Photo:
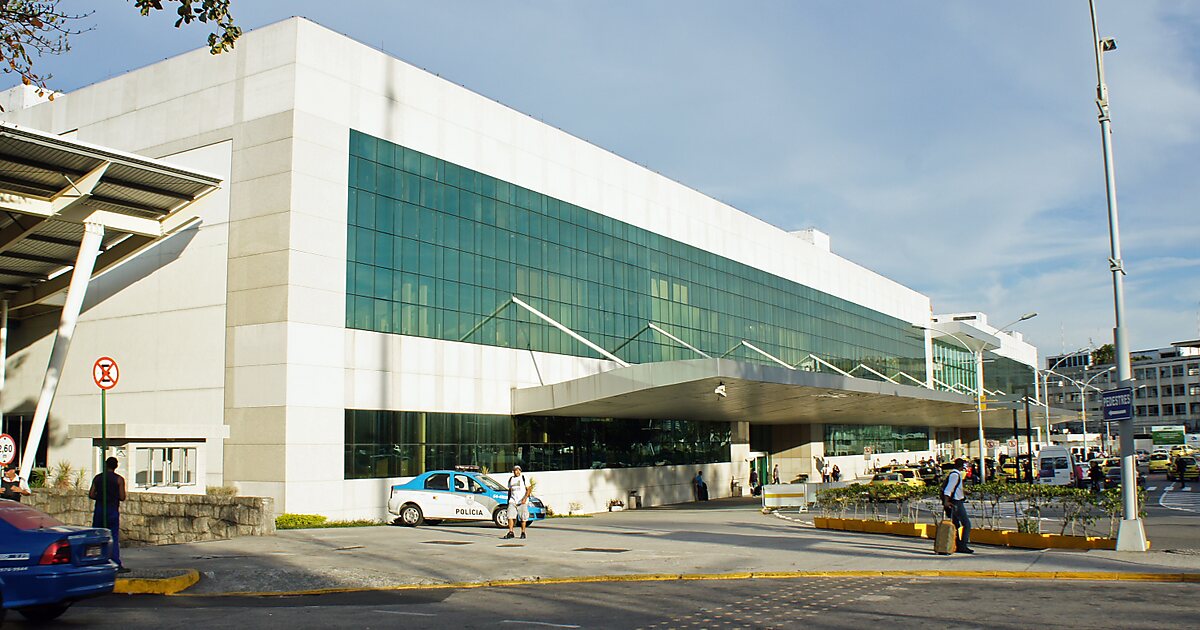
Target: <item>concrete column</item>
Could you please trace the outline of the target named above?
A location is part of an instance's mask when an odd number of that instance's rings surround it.
[[[5,385],[8,331],[8,319],[9,303],[6,298],[5,300],[0,301],[0,402],[2,402],[2,398]],[[2,404],[0,404],[0,415],[2,415],[3,409]]]
[[[45,376],[21,463],[20,476],[25,479],[29,478],[36,454],[43,434],[79,316],[104,235],[104,226],[96,223],[85,223],[83,236],[60,318],[60,323],[52,348]]]

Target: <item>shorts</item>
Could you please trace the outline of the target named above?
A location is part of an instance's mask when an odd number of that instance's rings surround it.
[[[529,521],[528,503],[519,505],[510,503],[507,507],[507,516],[510,521],[515,520],[525,522]]]

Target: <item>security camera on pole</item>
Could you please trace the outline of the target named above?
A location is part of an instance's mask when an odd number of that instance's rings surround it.
[[[1098,34],[1095,1],[1089,0],[1098,83],[1095,101],[1099,111],[1098,119],[1101,129],[1110,238],[1109,268],[1112,274],[1115,317],[1114,344],[1117,379],[1123,389],[1132,385],[1129,352],[1124,321],[1123,277],[1125,273],[1121,256],[1118,216],[1111,142],[1111,120],[1109,111],[1108,94],[1103,72],[1103,53],[1116,50],[1116,40],[1109,38],[1101,39]],[[1118,529],[1117,551],[1147,551],[1144,527],[1139,515],[1137,500],[1136,467],[1132,417],[1120,421],[1120,440],[1123,516]]]

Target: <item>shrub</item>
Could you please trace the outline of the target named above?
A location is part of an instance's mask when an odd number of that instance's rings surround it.
[[[48,470],[44,468],[34,468],[31,472],[28,484],[31,489],[36,488],[44,488],[47,482]]]
[[[50,485],[56,489],[67,489],[75,487],[76,470],[69,461],[61,461],[52,467],[50,474],[52,480]]]
[[[378,526],[384,524],[380,521],[370,519],[338,520],[330,521],[324,515],[284,513],[276,518],[276,530],[293,529],[340,528]]]
[[[276,517],[276,529],[303,529],[323,527],[327,520],[327,517],[321,515],[305,514],[296,514],[286,513]]]
[[[210,496],[233,497],[238,495],[238,487],[231,485],[226,485],[222,486],[206,486],[206,494]]]

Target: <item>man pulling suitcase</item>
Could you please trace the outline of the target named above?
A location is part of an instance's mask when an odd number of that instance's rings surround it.
[[[963,489],[964,475],[963,471],[965,463],[962,458],[957,458],[951,471],[941,489],[941,497],[946,516],[951,519],[951,523],[957,535],[961,527],[961,534],[955,536],[955,545],[947,550],[942,549],[943,528],[940,524],[934,550],[940,553],[951,553],[955,552],[968,554],[975,553],[968,545],[970,537],[971,525],[965,506],[965,495]],[[944,546],[949,547],[948,541]]]

